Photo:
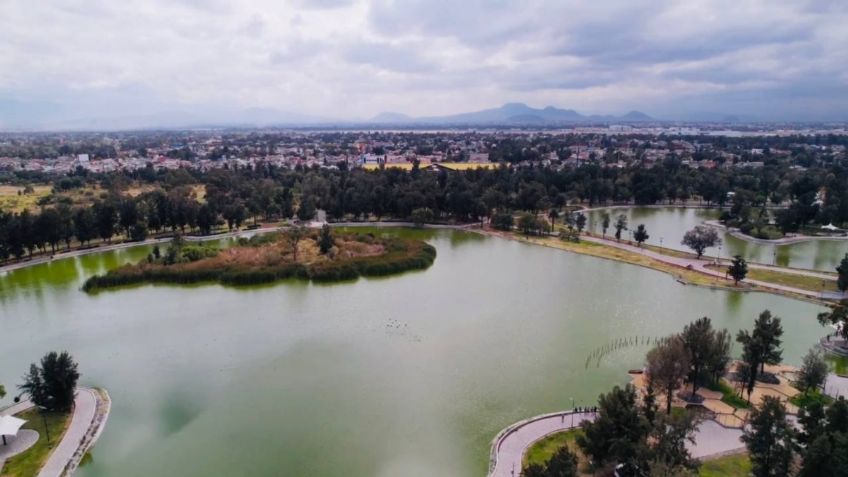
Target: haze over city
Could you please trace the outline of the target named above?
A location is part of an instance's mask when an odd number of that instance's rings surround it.
[[[634,110],[660,120],[714,121],[731,117],[745,121],[840,121],[848,119],[848,28],[848,5],[839,1],[703,1],[693,2],[611,1],[591,4],[570,1],[494,2],[478,1],[296,0],[284,1],[154,0],[140,4],[100,1],[42,1],[6,0],[0,7],[0,129],[147,127],[222,123],[299,124],[449,116],[519,102],[538,109],[551,105],[589,115],[622,115]]]

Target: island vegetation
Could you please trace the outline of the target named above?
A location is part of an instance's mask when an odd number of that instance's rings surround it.
[[[189,243],[178,235],[162,253],[158,246],[140,263],[127,265],[88,279],[83,286],[83,291],[92,292],[106,288],[142,283],[170,283],[183,284],[212,281],[228,285],[245,285],[267,283],[288,278],[296,278],[320,281],[337,281],[354,279],[361,276],[381,276],[430,267],[436,256],[435,248],[421,240],[398,237],[383,237],[368,233],[334,232],[326,225],[319,231],[296,227],[284,231],[253,236],[249,239],[239,239],[237,245],[221,250],[210,245]]]

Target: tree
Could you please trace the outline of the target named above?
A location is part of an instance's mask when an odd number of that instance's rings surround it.
[[[523,213],[519,219],[518,226],[524,234],[528,235],[532,233],[537,234],[540,229],[538,220],[533,214],[529,213]]]
[[[6,395],[5,387],[1,384],[0,385],[0,399],[3,399]]]
[[[696,394],[698,387],[698,381],[702,378],[706,371],[713,373],[720,368],[722,374],[729,360],[729,347],[725,343],[729,345],[726,335],[726,330],[718,331],[712,328],[710,317],[703,317],[685,326],[681,335],[681,339],[689,357],[690,369],[687,378],[692,384],[692,395]]]
[[[731,264],[728,268],[727,272],[734,280],[736,285],[746,277],[748,270],[747,263],[744,258],[740,255],[735,255],[732,260]]]
[[[798,434],[797,439],[801,444],[808,445],[825,431],[825,424],[826,418],[824,406],[820,400],[812,400],[807,405],[800,408],[798,414],[798,421],[804,431]]]
[[[623,463],[636,464],[640,459],[640,455],[644,448],[645,442],[650,431],[650,427],[645,418],[640,415],[637,403],[636,391],[630,384],[623,388],[616,386],[609,392],[599,397],[598,414],[594,421],[584,423],[584,434],[577,437],[577,443],[586,455],[590,457],[597,465],[601,466],[611,463]]]
[[[790,467],[793,457],[793,431],[786,418],[786,411],[782,403],[778,398],[771,396],[765,396],[760,407],[755,407],[750,414],[750,426],[743,431],[742,441],[746,444],[752,464],[752,472],[755,477],[782,477],[790,475]]]
[[[622,232],[623,230],[627,230],[628,222],[626,215],[620,214],[617,218],[614,226],[615,230],[615,237],[617,241],[620,241]]]
[[[690,371],[690,364],[689,355],[680,336],[672,335],[662,341],[647,354],[646,374],[653,387],[664,392],[666,400],[666,409],[667,415],[671,413],[674,391],[678,389]]]
[[[652,471],[650,475],[654,476],[658,474],[658,468],[664,469],[664,475],[679,475],[676,471],[692,471],[698,468],[698,462],[690,455],[685,443],[695,444],[695,436],[699,423],[698,419],[692,412],[672,415],[660,415],[657,422],[654,426],[649,439],[651,443],[651,462],[650,466]]]
[[[712,247],[719,245],[721,242],[715,229],[707,226],[697,225],[693,229],[686,232],[681,243],[696,252],[698,260],[700,259],[706,249]]]
[[[806,395],[812,389],[817,389],[823,385],[827,377],[829,367],[818,350],[810,349],[803,359],[803,362],[798,374],[798,378],[796,384]]]
[[[508,212],[497,212],[492,219],[492,225],[495,229],[499,230],[508,231],[512,230],[514,222],[513,215]]]
[[[601,214],[601,217],[602,237],[605,238],[606,233],[610,226],[611,218],[609,213],[605,211]]]
[[[838,456],[834,453],[833,436],[826,434],[821,434],[811,440],[804,449],[803,462],[801,468],[798,473],[798,477],[845,476],[848,472],[839,473],[838,466]],[[848,448],[844,448],[843,453],[848,453]]]
[[[292,227],[286,234],[286,239],[288,243],[292,250],[294,263],[298,261],[298,250],[299,242],[308,235],[308,231],[306,227],[298,226],[296,227]]]
[[[544,465],[532,464],[523,469],[521,475],[525,477],[577,477],[577,460],[575,455],[571,452],[567,446],[563,446],[556,451]]]
[[[32,401],[36,405],[52,411],[68,411],[74,403],[74,393],[79,376],[78,365],[67,352],[58,353],[50,352],[41,359],[41,366],[31,364],[29,373],[23,377],[24,383],[19,386],[21,390],[29,394]]]
[[[764,310],[754,322],[753,338],[759,341],[761,354],[759,359],[760,365],[760,373],[764,372],[764,364],[774,365],[780,363],[782,359],[782,349],[779,348],[782,343],[781,338],[783,331],[780,318],[772,315],[769,310]]]
[[[556,220],[559,216],[559,213],[557,209],[553,208],[551,208],[548,214],[548,217],[550,221],[550,231],[553,232],[555,226]]]
[[[643,243],[649,239],[649,236],[646,229],[644,224],[639,224],[634,232],[633,237],[635,241],[636,239],[637,244],[641,247],[642,243]]]
[[[311,196],[305,196],[301,198],[301,201],[297,211],[297,217],[302,221],[306,221],[314,219],[316,209],[315,208],[315,204]]]
[[[587,217],[582,213],[577,213],[575,219],[575,227],[577,228],[578,232],[578,233],[582,233],[583,228],[584,229],[587,222]]]
[[[847,252],[841,261],[839,267],[838,265],[836,269],[838,273],[837,284],[838,289],[844,293],[848,290],[848,254]]]
[[[417,208],[412,211],[410,218],[416,227],[422,227],[425,223],[432,222],[433,218],[433,211],[428,208]]]
[[[848,340],[848,300],[842,300],[838,303],[832,305],[831,310],[827,312],[822,312],[817,315],[818,320],[822,326],[831,325],[836,326],[842,338]]]
[[[333,238],[330,226],[328,224],[324,224],[321,230],[319,237],[319,248],[321,253],[324,254],[328,253],[330,249],[334,246],[334,238]]]

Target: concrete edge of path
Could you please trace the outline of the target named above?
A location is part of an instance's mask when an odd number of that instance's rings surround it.
[[[89,425],[78,446],[70,458],[65,464],[59,476],[69,476],[73,474],[86,454],[94,445],[104,430],[111,408],[111,399],[107,391],[101,388],[95,388],[89,390],[94,396],[96,402],[95,407],[94,416],[89,423]],[[52,474],[45,474],[41,472],[38,477],[52,477]]]
[[[521,428],[534,422],[554,417],[565,416],[573,414],[577,414],[576,410],[563,411],[548,413],[536,416],[519,421],[505,428],[499,432],[491,442],[489,465],[487,476],[492,476],[497,464],[499,451],[502,444],[509,436],[517,431]],[[548,434],[538,438],[540,439],[546,437]]]

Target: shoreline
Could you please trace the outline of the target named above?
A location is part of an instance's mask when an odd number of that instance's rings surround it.
[[[684,285],[691,285],[709,289],[742,292],[761,292],[809,302],[821,305],[828,306],[842,297],[824,295],[820,293],[752,280],[748,280],[741,282],[739,287],[718,282],[724,279],[721,273],[709,271],[706,267],[710,262],[691,260],[699,265],[691,268],[685,266],[672,263],[673,257],[664,256],[642,249],[631,252],[650,260],[646,263],[628,260],[622,257],[604,253],[589,253],[576,247],[559,247],[543,241],[544,239],[553,240],[560,240],[553,236],[533,236],[525,237],[513,232],[505,232],[477,229],[480,234],[494,236],[522,243],[547,247],[566,252],[570,252],[639,266],[667,274],[676,281]],[[630,252],[629,248],[636,248],[626,244],[619,244],[589,236],[583,236],[580,241]],[[713,283],[705,284],[697,281],[689,280],[684,276],[685,272],[694,273],[708,280],[713,278]],[[653,261],[660,262],[665,267],[653,266]],[[677,274],[667,268],[678,270],[682,273]],[[654,257],[655,255],[664,257],[664,259]]]
[[[780,246],[819,240],[832,241],[843,241],[848,240],[848,236],[814,236],[799,234],[800,235],[787,236],[777,239],[763,239],[755,237],[743,233],[738,228],[732,227],[728,227],[722,224],[717,220],[704,220],[703,224],[726,232],[728,234],[738,239],[758,244],[771,245]]]

